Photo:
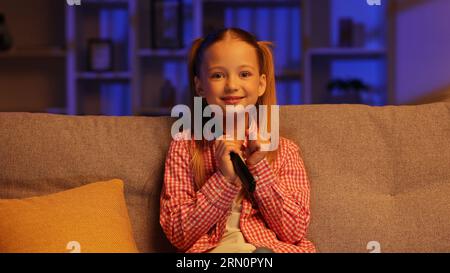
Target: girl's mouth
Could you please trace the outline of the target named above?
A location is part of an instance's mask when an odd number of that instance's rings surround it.
[[[220,98],[226,103],[224,104],[237,104],[241,101],[240,100],[244,98],[245,97],[235,96],[228,96]]]

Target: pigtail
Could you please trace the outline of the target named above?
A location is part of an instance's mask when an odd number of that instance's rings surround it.
[[[276,104],[276,91],[274,65],[272,50],[273,44],[272,42],[264,41],[258,41],[257,43],[262,54],[263,58],[261,73],[266,75],[266,91],[264,95],[260,97],[258,103],[261,105],[268,105],[270,109],[270,105]]]
[[[196,75],[196,73],[198,57],[197,57],[199,49],[203,41],[203,38],[199,38],[195,40],[194,41],[191,47],[188,57],[188,70],[189,79],[190,91],[192,94],[192,98],[196,95],[194,78]]]
[[[190,161],[191,168],[193,172],[193,177],[196,190],[199,190],[205,182],[205,174],[203,152],[204,148],[204,144],[202,140],[194,140],[192,145],[190,145],[191,163]],[[192,99],[191,104],[191,109],[192,115],[194,108],[194,98],[196,95],[194,78],[197,72],[198,53],[204,39],[203,38],[199,38],[193,41],[188,57],[188,71],[191,96]],[[192,131],[194,127],[194,120],[192,116],[191,120],[192,122],[191,127]]]
[[[268,114],[267,125],[268,131],[271,131],[271,123],[269,122],[271,119],[271,105],[276,105],[276,90],[275,77],[274,60],[272,52],[273,44],[272,42],[264,41],[258,41],[257,43],[260,51],[262,55],[262,63],[261,74],[266,74],[266,90],[264,94],[259,98],[257,104],[260,105],[266,105],[268,110]],[[270,163],[274,162],[277,156],[278,148],[277,150],[268,152],[267,158]]]

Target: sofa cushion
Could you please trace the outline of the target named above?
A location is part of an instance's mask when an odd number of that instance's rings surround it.
[[[117,179],[109,181],[93,183],[85,186],[49,195],[22,199],[0,199],[0,252],[70,252],[138,252],[133,236],[123,192],[123,182]]]

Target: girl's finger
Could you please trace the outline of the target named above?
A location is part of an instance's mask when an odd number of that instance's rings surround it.
[[[227,153],[234,152],[239,155],[241,155],[241,151],[234,145],[228,145],[226,146],[225,147],[225,152]]]
[[[255,140],[251,140],[249,141],[248,150],[252,153],[260,149],[260,145],[259,141]]]
[[[243,140],[234,140],[232,141],[226,141],[224,142],[228,145],[233,145],[237,147],[238,147],[239,150],[242,146],[244,142]]]
[[[228,146],[233,146],[240,147],[243,143],[243,141],[224,141],[224,144]]]

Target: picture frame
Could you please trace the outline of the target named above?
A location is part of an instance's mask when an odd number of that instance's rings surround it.
[[[88,40],[88,60],[87,62],[89,71],[103,72],[106,71],[112,71],[114,63],[113,56],[113,41],[110,39],[92,38]]]
[[[153,0],[150,7],[151,13],[151,47],[157,49],[179,49],[184,47],[183,42],[183,10],[184,8],[182,0]]]

